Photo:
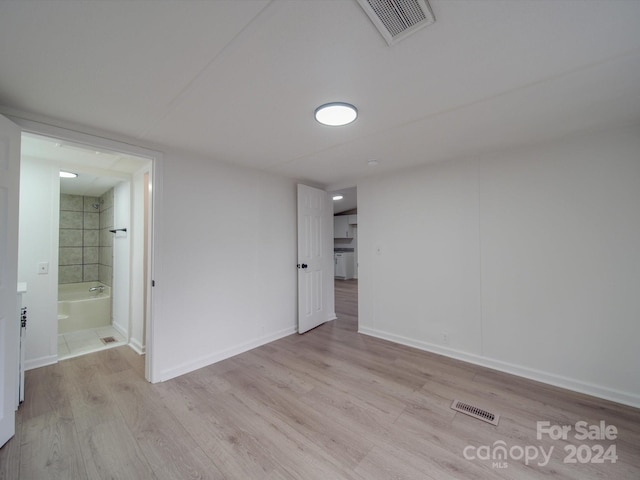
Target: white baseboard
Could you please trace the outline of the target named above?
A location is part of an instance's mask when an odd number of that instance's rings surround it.
[[[294,326],[260,337],[248,342],[234,346],[225,350],[201,357],[195,360],[183,363],[183,364],[161,371],[159,381],[165,381],[229,358],[292,334],[298,330]]]
[[[378,330],[365,327],[359,327],[358,332],[367,335],[449,357],[503,372],[581,393],[630,406],[640,409],[640,395],[630,392],[625,392],[547,372],[537,370],[510,363],[433,344]]]
[[[131,338],[128,345],[137,353],[140,355],[144,355],[146,352],[145,346],[137,339],[133,338]]]
[[[28,360],[25,360],[25,371],[30,370],[37,368],[54,364],[58,363],[58,359],[57,355],[51,355]]]
[[[114,321],[113,321],[111,326],[121,334],[124,338],[128,338],[128,331],[126,328],[119,324]]]

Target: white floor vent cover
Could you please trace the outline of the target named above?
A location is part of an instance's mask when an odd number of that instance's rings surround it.
[[[426,26],[434,23],[435,18],[426,0],[357,0],[389,45],[392,45],[405,38],[409,35]]]
[[[493,425],[497,426],[500,417],[499,415],[475,406],[462,402],[458,400],[454,400],[451,406],[451,409],[478,419],[484,421]]]

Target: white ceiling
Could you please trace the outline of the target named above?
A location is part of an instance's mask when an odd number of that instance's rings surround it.
[[[123,181],[131,179],[131,175],[150,163],[149,159],[112,151],[91,149],[87,146],[29,133],[22,133],[21,156],[49,161],[58,165],[59,169],[78,174],[77,178],[60,178],[60,193],[89,196],[99,196]]]
[[[342,195],[343,199],[333,201],[334,210],[334,214],[340,213],[355,209],[357,208],[357,187],[349,187],[347,188],[342,188],[335,191],[331,192],[332,196]]]
[[[640,121],[640,0],[431,0],[437,22],[394,46],[389,47],[355,0],[245,0],[129,2],[0,1],[0,104],[3,112],[48,117],[208,156],[216,159],[275,172],[335,189],[356,184],[359,178],[408,166],[446,160],[543,142],[582,130],[605,128],[612,124]],[[329,101],[347,101],[359,107],[359,120],[343,128],[321,126],[312,118],[315,107]],[[372,158],[380,163],[373,168],[366,164]]]

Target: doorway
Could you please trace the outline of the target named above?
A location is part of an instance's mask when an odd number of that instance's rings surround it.
[[[336,314],[339,326],[348,330],[358,331],[358,232],[357,187],[354,186],[330,192],[333,199],[334,215],[334,285]]]
[[[27,336],[27,370],[82,354],[127,344],[140,353],[145,353],[145,328],[148,299],[146,286],[148,262],[150,231],[150,202],[152,159],[115,150],[37,133],[22,132],[19,260],[19,277],[27,282],[30,320]],[[73,178],[60,178],[59,171],[71,172]]]

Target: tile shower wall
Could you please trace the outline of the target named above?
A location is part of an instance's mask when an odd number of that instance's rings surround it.
[[[59,284],[95,281],[100,281],[111,286],[112,278],[112,259],[113,253],[111,233],[107,231],[113,226],[113,188],[100,197],[95,197],[65,194],[60,195],[59,258]]]
[[[112,188],[100,197],[101,208],[99,221],[100,233],[98,276],[99,281],[107,285],[112,286],[113,270],[113,243],[114,235],[109,230],[114,228],[114,189]]]

